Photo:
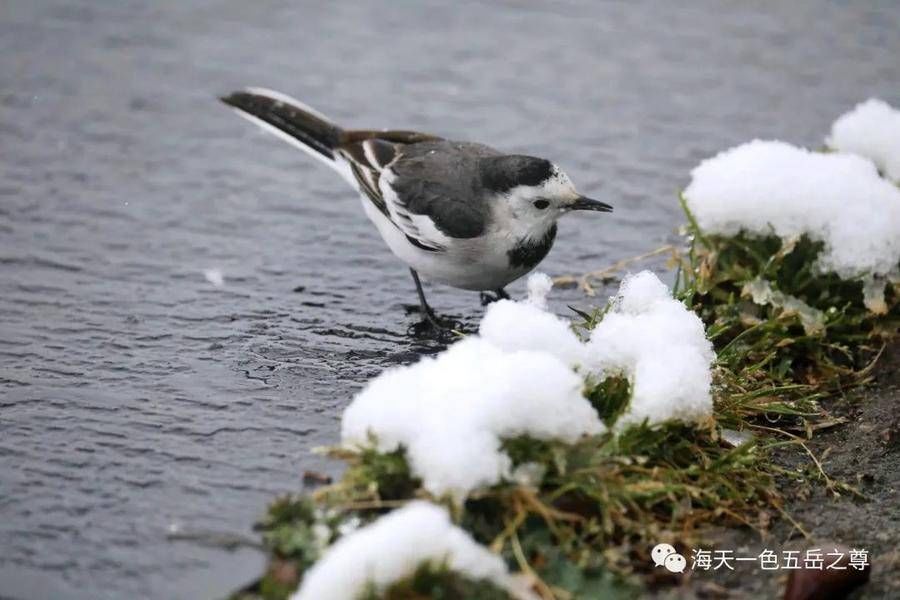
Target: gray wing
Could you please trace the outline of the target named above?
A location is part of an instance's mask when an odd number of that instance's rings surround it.
[[[500,155],[497,151],[480,144],[444,141],[419,143],[406,148],[396,162],[390,166],[392,174],[390,185],[403,209],[412,214],[428,217],[439,231],[449,237],[464,239],[482,235],[490,216],[487,198],[481,193],[478,160],[484,157]]]
[[[401,149],[407,146],[430,140],[440,140],[441,138],[411,131],[389,131],[356,130],[343,132],[340,142],[335,149],[335,154],[347,163],[363,194],[386,216],[390,216],[386,204],[379,187],[379,180],[382,172],[400,156]]]
[[[436,252],[443,250],[442,246],[434,240],[429,240],[416,226],[409,215],[394,209],[390,197],[385,197],[380,186],[382,176],[390,165],[400,157],[401,148],[427,140],[441,139],[416,132],[398,131],[350,131],[345,133],[341,143],[336,150],[336,155],[347,163],[361,193],[395,226],[405,235],[410,243],[425,251]]]
[[[411,243],[424,250],[436,252],[444,249],[440,240],[432,239],[416,223],[415,215],[426,217],[440,233],[452,238],[472,238],[482,234],[489,215],[489,208],[478,188],[478,160],[483,157],[500,155],[497,151],[479,144],[455,142],[412,132],[348,132],[348,138],[337,153],[348,162],[363,194],[404,234]],[[385,185],[389,187],[388,194],[383,193]]]

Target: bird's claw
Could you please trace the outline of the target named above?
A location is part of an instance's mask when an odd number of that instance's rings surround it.
[[[497,301],[507,299],[511,299],[504,289],[499,289],[492,293],[488,292],[480,292],[479,295],[480,301],[482,306],[486,306],[492,303]]]

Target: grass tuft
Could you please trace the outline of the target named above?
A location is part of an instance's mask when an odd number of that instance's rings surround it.
[[[818,390],[828,391],[838,385],[863,381],[868,374],[867,368],[880,352],[886,341],[896,336],[900,325],[900,288],[887,281],[883,314],[874,313],[864,305],[864,280],[843,280],[833,273],[819,273],[816,266],[823,244],[805,236],[785,242],[775,235],[755,236],[744,233],[729,237],[712,235],[701,230],[682,196],[681,205],[687,217],[688,250],[680,266],[676,292],[705,322],[719,357],[719,364],[729,371],[769,381],[778,386],[790,383],[808,385]]]
[[[360,600],[455,600],[463,598],[477,600],[513,600],[509,594],[489,581],[468,579],[447,568],[445,564],[434,564],[426,561],[410,576],[394,583],[385,590],[380,591],[372,585],[361,595]]]

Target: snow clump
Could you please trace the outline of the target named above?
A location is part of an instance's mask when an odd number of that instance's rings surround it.
[[[380,518],[373,523],[339,539],[305,575],[300,587],[290,600],[355,600],[372,584],[378,592],[382,592],[391,584],[414,574],[418,566],[425,562],[442,565],[473,580],[488,580],[519,600],[531,600],[536,598],[523,583],[509,573],[502,559],[474,541],[469,534],[452,523],[445,508],[423,501],[415,501]]]
[[[832,125],[831,132],[825,141],[828,147],[838,151],[856,154],[871,159],[884,174],[895,182],[900,183],[900,110],[893,108],[884,101],[873,98],[858,105],[852,110],[839,117]]]
[[[581,436],[603,433],[604,427],[593,407],[582,395],[583,380],[569,367],[549,352],[525,350],[508,352],[476,335],[455,344],[435,358],[424,358],[414,365],[389,369],[370,382],[345,411],[342,422],[342,441],[345,446],[368,446],[373,441],[380,452],[391,452],[403,447],[412,472],[422,479],[424,488],[438,496],[449,493],[460,502],[473,490],[511,477],[511,460],[501,449],[501,440],[526,435],[539,439],[575,443]]]
[[[653,272],[645,271],[625,278],[611,308],[593,330],[587,346],[587,368],[603,377],[622,375],[631,380],[632,396],[627,410],[616,423],[617,429],[647,420],[651,425],[673,419],[685,422],[701,422],[711,417],[713,406],[710,390],[711,382],[710,366],[715,357],[712,345],[706,337],[703,324],[699,317],[673,298],[668,288]]]
[[[507,352],[524,350],[548,352],[555,355],[566,364],[572,367],[576,367],[583,363],[585,349],[583,344],[572,330],[570,322],[547,311],[546,296],[552,286],[552,282],[548,276],[542,273],[536,273],[529,277],[528,282],[529,295],[527,302],[517,302],[509,300],[502,300],[492,303],[488,308],[479,327],[479,336]]]
[[[684,197],[700,228],[709,233],[733,236],[742,231],[758,235],[776,234],[788,243],[805,234],[811,238],[825,243],[817,262],[820,272],[833,272],[843,279],[886,277],[896,273],[900,255],[900,188],[880,177],[872,162],[856,155],[812,152],[783,142],[756,140],[723,152],[703,162],[692,171],[692,180],[684,192]]]

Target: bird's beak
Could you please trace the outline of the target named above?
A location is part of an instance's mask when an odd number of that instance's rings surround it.
[[[580,195],[573,203],[569,204],[567,208],[570,210],[583,210],[605,212],[612,212],[613,208],[612,206],[606,203],[588,198]]]

